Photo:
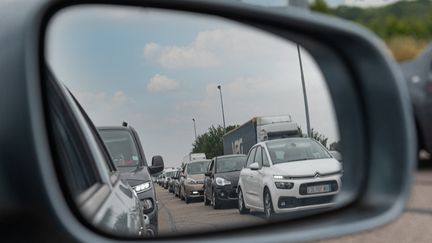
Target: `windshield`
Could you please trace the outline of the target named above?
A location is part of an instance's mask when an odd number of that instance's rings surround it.
[[[176,171],[169,171],[171,172],[166,172],[166,177],[170,177],[170,178],[174,176],[175,172]]]
[[[190,174],[205,174],[203,173],[207,172],[209,161],[201,161],[203,162],[198,162],[190,163],[187,168],[187,173]]]
[[[267,147],[273,164],[296,161],[331,158],[328,152],[314,140],[306,139],[283,139],[279,140],[275,140],[266,142]]]
[[[246,156],[238,156],[234,157],[222,158],[217,158],[216,163],[216,173],[220,173],[234,171],[240,171],[243,167],[245,163],[246,159]]]
[[[103,140],[116,167],[136,167],[139,162],[139,158],[136,146],[133,139],[131,135],[128,131],[120,130],[100,130],[99,132]]]

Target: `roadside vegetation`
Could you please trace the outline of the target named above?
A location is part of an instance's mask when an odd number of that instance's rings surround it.
[[[364,8],[341,6],[335,8],[331,8],[326,4],[325,0],[315,0],[311,6],[311,10],[331,15],[355,22],[367,28],[372,31],[384,40],[387,46],[395,59],[399,62],[415,58],[432,40],[432,1],[427,0],[401,1],[381,7],[369,8]]]

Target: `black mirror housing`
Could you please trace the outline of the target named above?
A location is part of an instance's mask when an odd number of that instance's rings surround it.
[[[164,162],[162,156],[158,155],[152,157],[152,164],[149,168],[149,171],[151,175],[156,174],[160,172],[164,169]]]

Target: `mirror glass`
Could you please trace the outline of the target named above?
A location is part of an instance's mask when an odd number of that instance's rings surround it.
[[[339,199],[344,192],[343,162],[339,147],[340,139],[333,104],[322,71],[308,51],[300,44],[284,39],[259,29],[219,17],[168,10],[100,5],[67,7],[57,13],[50,21],[46,34],[45,55],[48,68],[56,82],[63,88],[64,94],[76,99],[68,98],[68,102],[82,108],[82,115],[90,120],[105,145],[91,150],[99,149],[110,156],[87,163],[113,164],[114,168],[104,175],[107,170],[98,170],[101,185],[108,185],[106,199],[98,211],[91,211],[91,207],[77,203],[86,219],[103,230],[113,234],[162,237],[183,234],[196,234],[268,223],[274,220],[287,220],[335,208],[342,203]],[[161,173],[149,175],[148,168],[154,155],[162,155],[165,168]],[[84,188],[81,193],[74,194],[72,198],[80,198],[81,194],[95,195]],[[205,176],[211,170],[214,176]],[[90,195],[87,204],[93,203]],[[109,177],[118,174],[119,179]]]

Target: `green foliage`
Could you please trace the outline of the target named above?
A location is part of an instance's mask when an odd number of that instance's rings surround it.
[[[411,36],[417,39],[432,39],[432,1],[425,0],[409,1],[401,1],[381,7],[371,8],[363,8],[342,6],[332,9],[320,7],[323,9],[317,8],[317,2],[322,2],[317,0],[311,7],[312,10],[330,14],[344,19],[353,21],[369,29],[385,40],[397,37],[402,37]]]
[[[325,1],[326,0],[316,0],[310,5],[310,9],[317,12],[326,13],[330,13],[331,11],[331,10],[327,5]]]
[[[224,130],[222,126],[215,127],[211,126],[206,133],[198,136],[196,141],[191,145],[193,146],[192,153],[205,153],[207,158],[211,158],[223,155],[223,138]],[[226,133],[238,127],[238,125],[233,125],[226,127]]]
[[[311,131],[311,138],[312,138],[319,142],[325,147],[327,148],[328,137],[324,136],[326,135],[320,134],[320,133],[316,131],[312,128]]]

